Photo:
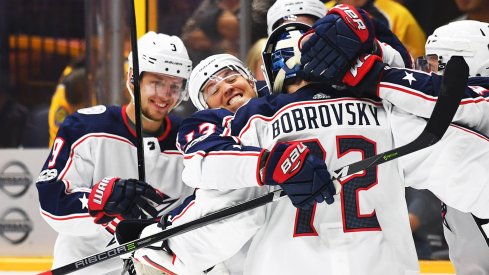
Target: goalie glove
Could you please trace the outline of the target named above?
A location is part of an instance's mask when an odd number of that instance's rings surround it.
[[[98,224],[105,224],[117,217],[121,219],[138,219],[143,213],[148,214],[153,217],[157,217],[158,212],[155,207],[163,202],[163,197],[159,192],[147,183],[134,179],[124,179],[107,177],[92,187],[92,190],[89,196],[88,206],[90,215],[95,218],[94,222]]]
[[[338,5],[328,11],[326,16],[317,21],[309,32],[303,35],[300,42],[305,41],[301,48],[301,64],[303,64],[303,71],[301,77],[307,80],[319,81],[331,84],[340,84],[346,72],[357,57],[362,54],[368,54],[375,50],[374,31],[373,23],[366,12],[349,5]]]
[[[280,186],[290,199],[295,207],[308,209],[315,203],[320,203],[324,201],[331,205],[334,201],[333,195],[336,193],[335,187],[332,181],[325,162],[311,154],[309,148],[301,142],[295,142],[291,144],[278,142],[269,153],[264,153],[260,161],[262,167],[260,170],[262,173],[261,178],[263,183],[267,185],[276,185]]]

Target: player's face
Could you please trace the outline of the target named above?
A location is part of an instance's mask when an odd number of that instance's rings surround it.
[[[145,72],[144,71],[140,86],[141,88],[141,110],[144,116],[155,121],[162,121],[176,104],[184,87],[184,80],[181,78],[157,73]]]
[[[204,99],[211,109],[218,108],[224,108],[232,112],[234,112],[250,99],[256,97],[256,92],[254,86],[251,81],[232,69],[225,69],[214,75],[212,79],[207,82],[202,91]]]
[[[435,54],[429,54],[431,55],[421,56],[423,57],[418,57],[416,61],[416,69],[430,73],[432,72],[435,73],[441,73],[444,67],[440,65],[439,57]]]

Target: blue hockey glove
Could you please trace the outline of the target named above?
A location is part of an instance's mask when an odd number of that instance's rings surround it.
[[[313,26],[310,32],[306,33],[301,39],[308,37],[303,44],[301,48],[301,63],[304,67],[301,77],[307,80],[321,81],[330,84],[337,84],[341,83],[345,73],[361,54],[370,54],[374,49],[374,37],[375,31],[371,20],[366,12],[349,5],[338,5],[331,9],[326,16],[318,20]]]
[[[329,204],[334,202],[333,196],[336,192],[325,162],[311,154],[309,148],[301,142],[295,142],[291,144],[281,142],[276,144],[269,153],[264,155],[261,162],[264,163],[263,168],[262,182],[267,185],[279,185],[291,200],[294,206],[307,209],[311,207],[315,202],[320,203],[324,201]]]
[[[92,190],[89,196],[88,206],[90,215],[95,218],[95,223],[100,224],[108,223],[116,217],[123,219],[136,219],[140,217],[143,212],[155,217],[157,216],[158,212],[155,207],[163,202],[163,197],[161,193],[145,182],[134,179],[109,178],[109,176],[93,186]]]

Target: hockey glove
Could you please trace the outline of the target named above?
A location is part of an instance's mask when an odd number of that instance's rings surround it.
[[[329,10],[326,16],[320,19],[313,25],[312,29],[301,38],[305,41],[301,48],[301,63],[304,67],[301,76],[307,80],[319,81],[331,84],[339,84],[347,71],[351,65],[359,55],[371,53],[374,49],[374,28],[371,20],[366,12],[349,5],[339,5]],[[306,42],[304,37],[308,37]]]
[[[276,144],[270,152],[262,157],[261,163],[264,163],[261,170],[264,174],[261,176],[263,184],[270,185],[279,185],[288,196],[295,207],[308,209],[316,202],[320,203],[324,201],[329,204],[334,202],[333,196],[336,192],[325,162],[311,154],[309,148],[301,142],[295,142],[291,144],[281,142]]]
[[[95,218],[94,222],[98,224],[104,224],[109,222],[116,217],[123,219],[136,219],[140,217],[143,212],[156,218],[158,212],[155,207],[163,202],[163,197],[159,192],[147,183],[139,180],[114,178],[107,177],[94,186],[89,196],[88,206],[90,215]]]

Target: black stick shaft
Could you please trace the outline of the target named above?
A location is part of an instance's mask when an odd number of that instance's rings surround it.
[[[138,173],[138,177],[140,181],[145,181],[145,168],[144,157],[143,142],[142,131],[141,108],[141,94],[140,89],[139,66],[139,59],[137,41],[137,33],[136,22],[135,7],[134,0],[129,0],[130,4],[130,11],[131,15],[130,17],[131,39],[132,56],[133,64],[134,95],[135,113],[135,123],[137,156]]]

